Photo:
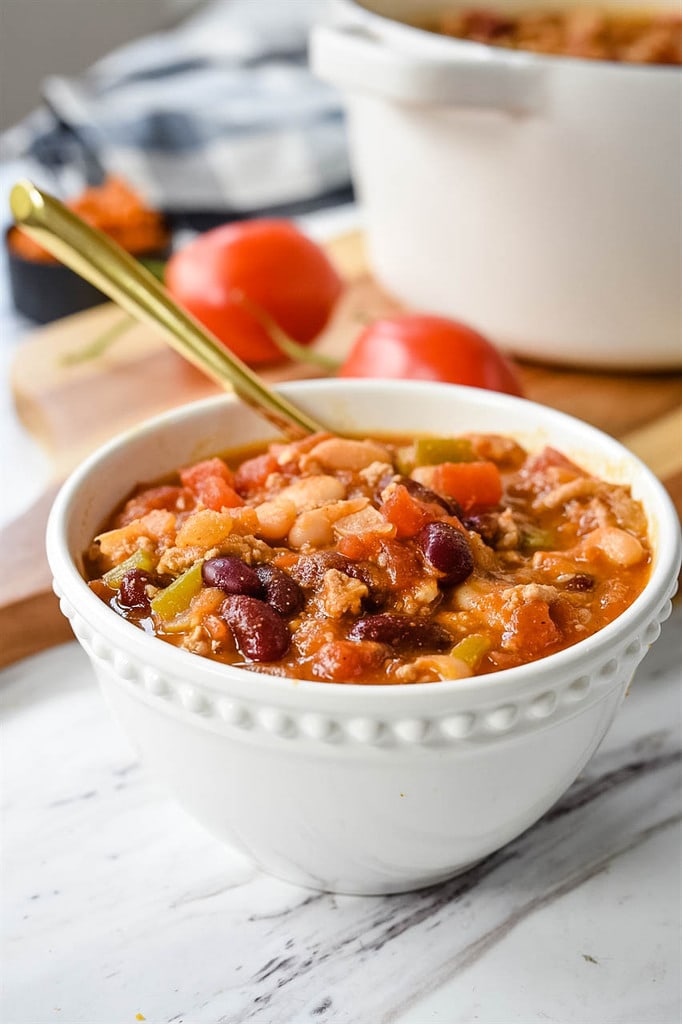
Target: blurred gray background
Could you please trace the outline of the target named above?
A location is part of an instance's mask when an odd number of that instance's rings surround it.
[[[145,34],[171,26],[187,13],[202,5],[203,0],[0,0],[0,130],[10,127],[36,107],[40,100],[40,84],[45,75],[58,74],[70,75],[83,71],[98,58],[122,44]]]

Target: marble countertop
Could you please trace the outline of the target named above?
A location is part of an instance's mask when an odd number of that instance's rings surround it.
[[[344,897],[309,892],[265,876],[222,847],[172,803],[145,772],[104,705],[85,655],[73,642],[0,672],[2,714],[3,956],[6,978],[0,1017],[7,1024],[132,1024],[140,1020],[181,1024],[331,1024],[335,1022],[425,1024],[578,1022],[582,1024],[676,1024],[682,1009],[680,967],[680,639],[682,607],[677,607],[641,668],[614,726],[578,781],[541,822],[510,845],[448,883],[416,893],[387,897]]]

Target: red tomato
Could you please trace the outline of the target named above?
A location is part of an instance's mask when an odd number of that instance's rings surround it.
[[[168,260],[165,275],[166,285],[173,296],[237,355],[251,365],[277,361],[284,358],[257,314],[260,309],[289,336],[301,344],[311,343],[324,327],[343,288],[341,279],[323,250],[288,221],[263,219],[225,225],[199,236]]]
[[[463,324],[441,317],[417,314],[407,314],[377,321],[366,328],[356,340],[338,375],[342,377],[375,377],[438,381],[474,386],[518,395],[522,394],[520,383],[512,364],[482,335]]]

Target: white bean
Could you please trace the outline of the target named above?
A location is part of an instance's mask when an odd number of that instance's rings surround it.
[[[410,475],[412,479],[427,487],[432,487],[436,468],[435,466],[419,466],[414,469]]]
[[[278,540],[286,537],[293,525],[296,517],[296,509],[292,501],[281,499],[263,502],[255,508],[256,515],[258,519],[258,527],[257,534],[267,540]]]
[[[324,509],[319,508],[305,511],[299,514],[288,535],[288,543],[292,548],[299,549],[306,546],[317,547],[323,547],[331,544],[333,537],[333,529]]]
[[[628,567],[636,564],[642,560],[645,554],[644,548],[638,539],[628,532],[616,527],[602,527],[593,531],[584,538],[584,545],[586,549],[598,549],[613,563],[621,566]]]
[[[311,450],[308,456],[324,467],[333,470],[345,469],[353,471],[357,471],[369,466],[374,462],[390,462],[387,448],[373,441],[366,440],[362,441],[335,437],[322,441]]]
[[[329,502],[341,500],[345,497],[345,487],[343,483],[334,477],[326,475],[312,475],[298,480],[283,489],[277,496],[277,500],[284,500],[292,502],[297,512],[319,507]]]

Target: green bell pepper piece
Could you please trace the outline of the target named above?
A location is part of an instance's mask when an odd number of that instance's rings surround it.
[[[415,460],[417,466],[436,465],[446,462],[469,462],[477,460],[470,440],[463,438],[420,438],[415,443]]]
[[[110,570],[102,576],[102,580],[110,589],[119,590],[123,578],[128,571],[135,569],[140,569],[149,572],[153,571],[155,567],[155,563],[153,555],[149,551],[142,549],[137,549],[131,556],[121,563]]]
[[[482,635],[472,634],[465,638],[452,648],[451,655],[464,662],[472,671],[476,670],[485,654],[491,649],[491,641]]]
[[[556,547],[556,541],[553,531],[533,526],[527,526],[522,531],[521,542],[523,549],[534,550],[554,550]]]
[[[192,599],[200,590],[202,586],[202,566],[203,560],[199,560],[177,578],[167,587],[157,592],[151,601],[151,609],[161,620],[170,620],[188,608]]]

